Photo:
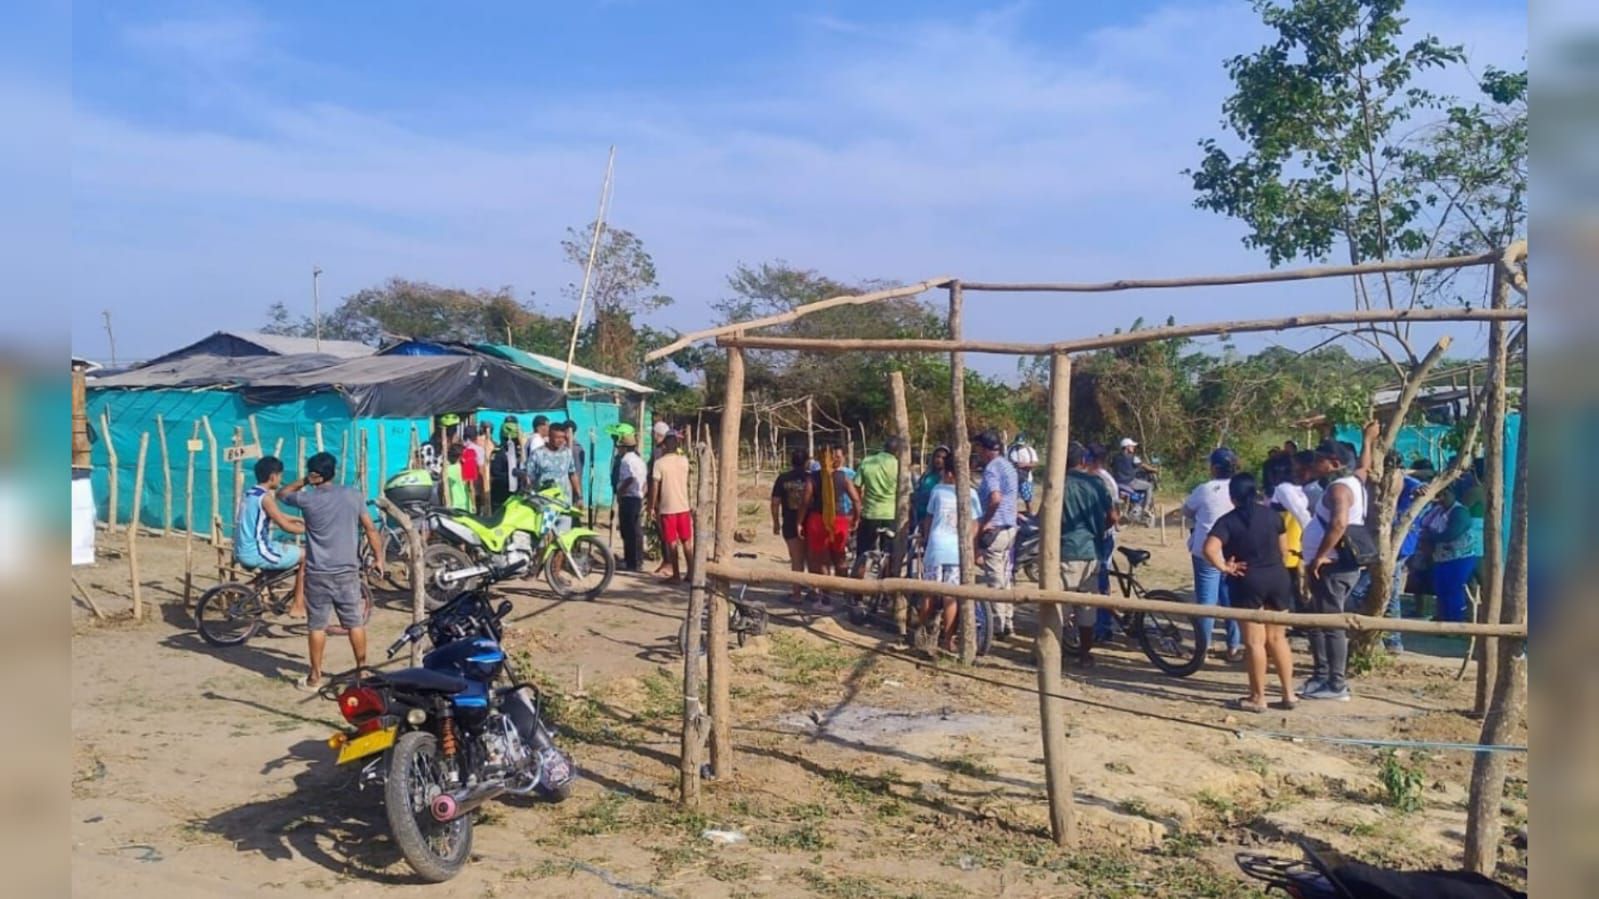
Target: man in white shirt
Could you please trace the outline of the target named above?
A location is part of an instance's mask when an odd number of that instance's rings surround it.
[[[1191,528],[1188,543],[1194,575],[1196,601],[1202,605],[1230,605],[1225,576],[1204,557],[1204,544],[1215,521],[1233,509],[1229,491],[1229,482],[1237,467],[1237,457],[1229,448],[1219,447],[1210,454],[1211,479],[1195,488],[1183,504],[1184,521]],[[1237,621],[1228,620],[1226,630],[1227,657],[1229,661],[1240,661],[1243,657],[1241,632]],[[1196,619],[1199,646],[1204,653],[1209,651],[1214,620],[1210,618]]]
[[[1359,580],[1361,569],[1339,546],[1347,529],[1365,524],[1366,494],[1355,455],[1347,445],[1327,439],[1316,448],[1312,476],[1331,479],[1302,534],[1302,566],[1306,571],[1312,612],[1342,614]],[[1308,635],[1314,671],[1300,692],[1305,699],[1348,701],[1351,696],[1345,679],[1349,636],[1344,629],[1311,629]]]
[[[623,570],[636,572],[642,569],[644,536],[642,528],[644,496],[648,476],[645,464],[637,449],[637,438],[630,432],[619,436],[616,441],[620,458],[618,466],[617,503],[624,550]]]

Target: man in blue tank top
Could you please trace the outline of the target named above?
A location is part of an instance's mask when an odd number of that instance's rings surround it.
[[[294,601],[289,611],[290,617],[305,618],[304,581],[301,550],[297,544],[273,540],[273,527],[287,534],[304,534],[304,524],[302,519],[285,514],[276,502],[275,491],[281,486],[284,464],[275,456],[264,456],[254,465],[256,484],[245,493],[240,503],[234,529],[234,556],[240,564],[248,568],[277,571],[301,568],[296,580]]]

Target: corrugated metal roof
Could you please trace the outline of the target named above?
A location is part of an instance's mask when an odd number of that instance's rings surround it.
[[[349,359],[371,356],[376,350],[367,344],[351,341],[325,339],[320,342],[313,338],[267,334],[259,331],[234,331],[221,332],[259,345],[279,355],[292,355],[318,353]]]

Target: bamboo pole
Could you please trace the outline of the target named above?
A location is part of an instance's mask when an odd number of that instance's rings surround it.
[[[1049,603],[1038,608],[1039,623],[1035,644],[1035,653],[1044,757],[1052,836],[1059,846],[1075,845],[1076,836],[1066,732],[1066,718],[1061,686],[1063,606]],[[1069,424],[1070,357],[1059,353],[1052,358],[1049,392],[1050,428],[1040,523],[1039,552],[1039,586],[1045,590],[1061,590],[1060,539],[1066,483]]]
[[[1475,755],[1468,798],[1468,815],[1464,859],[1465,867],[1491,877],[1496,870],[1502,826],[1501,815],[1507,760],[1496,752],[1480,752]],[[1509,552],[1504,569],[1504,590],[1500,623],[1525,625],[1527,620],[1528,561],[1528,476],[1526,404],[1524,391],[1521,405],[1522,417],[1518,440]],[[1484,715],[1479,742],[1489,746],[1510,741],[1527,708],[1526,656],[1523,642],[1497,646],[1497,666],[1490,703]]]
[[[956,484],[959,555],[961,586],[975,583],[975,525],[967,499],[971,492],[970,442],[967,428],[964,385],[965,377],[965,355],[957,349],[950,352],[951,372],[951,399],[953,438],[952,449],[956,456]],[[971,601],[961,601],[959,605],[961,640],[959,649],[962,662],[973,665],[976,658],[976,632],[975,609]],[[961,340],[963,295],[961,282],[955,281],[949,285],[948,329],[953,343]]]
[[[378,424],[378,469],[377,486],[381,490],[388,476],[388,469],[386,449],[386,425],[380,420]]]
[[[412,624],[420,623],[426,616],[425,601],[426,578],[423,557],[425,548],[418,524],[400,508],[385,496],[380,495],[377,500],[378,507],[397,523],[407,536],[411,551],[411,564],[410,579],[412,587]],[[413,667],[421,664],[421,641],[411,641],[409,664]],[[375,561],[386,565],[386,560],[380,559]]]
[[[745,369],[743,351],[736,349],[728,351],[728,368],[721,421],[719,470],[718,474],[714,557],[720,561],[730,560],[734,551],[733,537],[737,522],[738,441],[743,405]],[[727,647],[728,601],[729,583],[723,579],[711,593],[709,632],[708,673],[712,723],[711,762],[715,777],[723,779],[730,777],[733,771],[731,735],[730,686],[731,673]]]
[[[909,538],[913,526],[911,504],[912,484],[910,450],[910,429],[904,378],[902,371],[894,370],[889,373],[889,385],[896,436],[898,440],[897,463],[898,471],[895,505],[895,536],[892,547],[889,571],[897,576],[904,572]],[[907,594],[896,591],[893,595],[893,616],[897,632],[902,636],[909,632],[909,607]]]
[[[1060,352],[1076,353],[1176,338],[1283,330],[1341,324],[1369,324],[1393,322],[1526,321],[1527,311],[1524,307],[1502,309],[1482,308],[1471,309],[1439,308],[1355,310],[1329,313],[1310,313],[1274,318],[1166,326],[1043,344],[979,340],[874,338],[867,339],[770,337],[736,335],[717,339],[718,347],[827,353],[886,352],[972,352],[1006,355],[1050,355]]]
[[[352,481],[352,467],[350,463],[350,432],[346,428],[341,435],[341,441],[339,461],[339,482],[348,486]]]
[[[284,442],[284,438],[280,436],[276,439],[273,451],[273,455],[281,461]]]
[[[357,432],[356,451],[357,483],[364,501],[371,497],[368,467],[368,450],[366,441],[363,435]],[[473,484],[474,494],[478,485]]]
[[[260,448],[261,446],[261,439],[256,416],[254,414],[250,414],[247,419],[250,430],[251,438],[250,444]]]
[[[146,430],[141,435],[135,471],[135,478],[127,536],[129,569],[131,582],[132,615],[135,621],[143,620],[142,589],[139,576],[137,545],[144,480],[145,463],[149,442],[149,434]]]
[[[1484,487],[1486,498],[1483,533],[1483,554],[1480,568],[1482,588],[1481,601],[1477,609],[1479,621],[1492,622],[1499,620],[1502,606],[1504,565],[1505,426],[1508,355],[1505,326],[1501,321],[1489,322],[1489,364],[1487,392],[1486,431],[1484,438]],[[1477,671],[1473,709],[1474,715],[1484,716],[1495,693],[1494,680],[1498,673],[1497,642],[1483,640],[1476,644]],[[1508,309],[1510,290],[1510,268],[1505,259],[1495,266],[1492,309]]]
[[[808,456],[813,459],[815,458],[814,418],[813,413],[813,397],[807,396],[805,400],[806,414],[807,449]]]
[[[721,335],[762,328],[793,321],[805,316],[839,306],[864,304],[901,297],[914,296],[949,281],[949,277],[939,277],[908,285],[857,295],[843,295],[805,304],[790,311],[762,318],[720,326],[681,336],[677,340],[647,354],[644,361],[649,362],[664,358],[694,343]]]
[[[919,458],[923,474],[927,470],[928,460],[927,452],[928,434],[928,421],[925,409],[924,407],[920,412],[922,425]]]
[[[1305,613],[1197,605],[1193,603],[1130,598],[1072,591],[1056,591],[1017,585],[1002,590],[978,585],[941,584],[938,592],[964,600],[984,600],[994,603],[1059,603],[1125,611],[1141,611],[1193,618],[1200,617],[1328,629],[1381,632],[1385,630],[1423,634],[1526,639],[1526,624],[1482,624],[1475,622],[1441,622],[1413,619],[1395,619],[1351,613]],[[904,578],[886,578],[879,582],[801,572],[761,565],[736,565],[713,560],[707,564],[709,578],[733,580],[754,586],[809,587],[850,595],[860,595],[897,590],[915,592],[927,589],[925,582]]]
[[[196,450],[193,445],[200,441],[201,425],[197,420],[193,426],[191,438],[186,447],[187,451],[185,499],[184,558],[184,609],[192,608],[193,596],[193,540],[195,524],[194,517],[195,461]]]
[[[108,502],[107,527],[113,529],[117,527],[119,508],[118,472],[119,462],[111,429],[107,410],[102,408],[101,419],[101,435],[107,451],[108,463]]]
[[[316,422],[314,426],[315,444],[318,453],[324,452],[324,440],[323,427],[321,422]]]
[[[303,479],[306,473],[305,468],[307,443],[305,437],[301,436],[297,438],[297,479]]]
[[[687,637],[684,653],[683,697],[684,702],[679,764],[680,802],[685,807],[697,807],[700,797],[700,776],[710,724],[701,704],[700,658],[702,649],[702,635],[708,580],[705,572],[710,542],[702,537],[695,541],[691,564],[691,586],[685,631]],[[715,518],[715,507],[703,499],[711,494],[711,473],[715,458],[710,445],[702,442],[698,446],[696,489],[698,500],[694,509],[695,531],[698,536],[708,534]]]
[[[245,481],[243,463],[243,458],[240,454],[245,445],[244,440],[244,430],[242,426],[236,426],[234,433],[232,445],[236,455],[233,465],[233,476],[232,517],[236,522],[238,509],[242,500],[245,487]]]
[[[969,290],[991,292],[1104,292],[1139,289],[1154,289],[1267,283],[1341,277],[1366,274],[1454,269],[1495,264],[1505,251],[1495,249],[1486,253],[1450,257],[1386,260],[1350,265],[1313,267],[1242,274],[1199,276],[1157,279],[1125,279],[1103,282],[1073,283],[1030,283],[968,282],[964,285]]]
[[[172,501],[172,484],[170,458],[170,454],[164,422],[162,415],[156,414],[156,425],[160,446],[163,481],[163,534],[171,533],[173,514]]]
[[[219,519],[220,483],[220,456],[217,438],[207,416],[201,416],[201,422],[207,436],[210,454],[210,498],[207,517],[211,543],[214,547],[220,543],[220,533],[217,523]]]

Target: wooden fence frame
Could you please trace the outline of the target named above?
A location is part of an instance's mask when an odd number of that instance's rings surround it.
[[[962,460],[971,454],[965,426],[964,352],[1051,356],[1051,442],[1047,458],[1040,540],[1041,589],[1000,589],[971,585],[973,524],[965,503],[959,503],[963,583],[940,588],[962,600],[963,660],[976,660],[970,600],[1040,603],[1043,634],[1035,644],[1051,830],[1057,844],[1072,845],[1076,838],[1060,690],[1061,648],[1058,632],[1061,603],[1100,608],[1144,608],[1191,616],[1343,629],[1468,634],[1519,641],[1527,639],[1525,589],[1506,593],[1498,622],[1448,624],[1347,614],[1323,616],[1150,602],[1060,590],[1054,548],[1058,545],[1066,470],[1064,435],[1068,432],[1070,353],[1184,337],[1282,330],[1338,324],[1479,321],[1495,323],[1497,352],[1503,352],[1502,322],[1526,320],[1526,310],[1497,301],[1488,309],[1377,309],[1162,327],[1046,344],[964,340],[961,332],[964,291],[1092,292],[1246,284],[1493,266],[1497,281],[1525,292],[1525,277],[1516,267],[1528,257],[1525,240],[1482,254],[1434,259],[1408,259],[1249,274],[1081,283],[999,283],[936,279],[862,295],[831,298],[768,318],[722,326],[684,336],[649,356],[660,359],[699,340],[713,338],[729,354],[720,432],[713,558],[695,570],[693,579],[710,587],[708,672],[711,719],[711,765],[718,778],[732,773],[730,682],[726,609],[732,582],[819,586],[845,593],[918,590],[923,584],[902,579],[873,583],[732,564],[733,532],[736,525],[739,439],[744,401],[744,350],[759,349],[811,352],[949,352],[952,367],[951,396],[955,451]],[[949,340],[748,337],[749,330],[790,322],[823,309],[914,296],[937,285],[949,290]],[[685,697],[683,742],[686,747],[703,726],[697,696]],[[699,796],[699,766],[681,765],[681,801],[692,804]],[[1512,685],[1498,684],[1491,716],[1517,706]],[[1498,831],[1481,827],[1475,801],[1467,834]],[[966,495],[970,475],[962,464],[956,493]],[[1504,401],[1490,409],[1501,417],[1489,426],[1503,431]],[[1482,854],[1484,847],[1467,845],[1467,858]],[[1513,647],[1500,649],[1499,659],[1517,654]],[[1516,496],[1516,506],[1525,509],[1525,491]],[[687,656],[685,667],[698,665],[696,656]],[[699,621],[688,620],[690,632],[698,631]]]

